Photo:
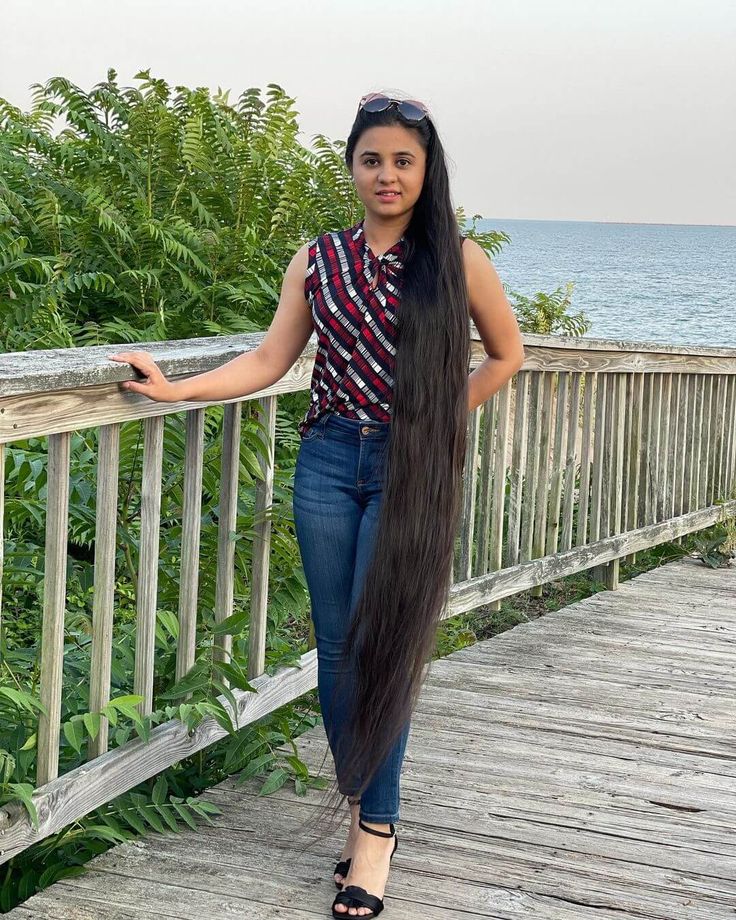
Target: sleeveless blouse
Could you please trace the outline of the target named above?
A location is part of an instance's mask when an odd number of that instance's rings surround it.
[[[310,406],[296,428],[301,436],[324,415],[330,412],[352,419],[390,421],[394,371],[397,316],[400,301],[406,243],[405,236],[380,256],[375,256],[366,242],[362,220],[347,229],[325,233],[310,241],[307,271],[305,277],[305,296],[310,306],[317,339],[317,348],[310,386]]]

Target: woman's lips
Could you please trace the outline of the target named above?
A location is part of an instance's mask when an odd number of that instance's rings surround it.
[[[379,198],[386,200],[393,200],[400,197],[400,193],[382,193],[378,192],[380,193],[376,193]]]

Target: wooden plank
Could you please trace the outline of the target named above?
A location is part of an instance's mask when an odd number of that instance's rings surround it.
[[[727,920],[736,902],[736,846],[732,832],[736,815],[736,750],[732,731],[734,606],[734,570],[711,570],[688,558],[623,582],[615,593],[602,592],[432,663],[413,722],[402,775],[400,845],[386,889],[386,904],[396,918],[481,916],[509,920],[580,920],[627,917],[654,920]],[[231,778],[203,794],[225,812],[212,825],[174,835],[154,835],[112,849],[93,860],[86,875],[58,883],[17,909],[15,917],[64,918],[63,905],[86,920],[115,920],[155,912],[161,919],[231,914],[254,920],[306,909],[305,916],[321,916],[335,895],[330,875],[345,830],[302,847],[303,821],[314,815],[322,794],[312,789],[302,798],[285,786],[268,796],[258,795],[262,779],[251,778],[242,788]],[[300,754],[313,771],[321,771],[328,752],[322,726],[298,738]]]
[[[641,469],[640,457],[642,450],[642,427],[644,374],[631,374],[627,392],[630,397],[627,408],[628,423],[627,438],[627,475],[625,521],[625,531],[641,526],[639,514],[641,483],[640,475]],[[625,561],[631,563],[635,561],[636,554],[632,553],[625,557]]]
[[[532,557],[544,556],[548,552],[546,543],[549,515],[550,464],[560,464],[560,454],[553,454],[550,459],[550,442],[552,437],[553,419],[555,408],[552,395],[556,382],[556,374],[544,374],[542,378],[542,413],[539,442],[539,462],[537,480],[537,497],[535,509],[534,536],[532,543]],[[541,585],[532,592],[534,596],[541,596]]]
[[[4,533],[5,507],[5,461],[6,453],[5,446],[0,443],[0,648],[2,648],[3,637],[2,602],[3,594],[2,587],[3,583],[4,561],[4,544],[5,540]]]
[[[41,786],[58,776],[59,740],[61,712],[66,598],[66,579],[70,446],[70,434],[59,434],[48,437],[47,488],[44,588],[43,601],[40,676],[40,699],[45,709],[39,716],[36,784]]]
[[[550,468],[550,442],[552,426],[553,405],[552,394],[555,375],[551,373],[544,373],[542,379],[542,400],[536,468],[536,490],[531,557],[535,558],[545,555],[546,551],[545,543],[548,515]],[[541,597],[542,589],[541,585],[532,587],[531,596]]]
[[[542,372],[534,371],[530,375],[529,385],[528,422],[528,438],[524,469],[524,481],[522,499],[520,549],[520,561],[525,562],[533,557],[534,526],[536,505],[538,497],[538,483],[540,456],[541,424],[540,425]]]
[[[199,573],[200,540],[202,505],[202,486],[204,443],[204,408],[196,408],[186,414],[186,426],[180,568],[180,586],[178,615],[179,623],[175,679],[180,681],[195,663]],[[192,694],[186,694],[182,699],[189,699]]]
[[[672,374],[665,374],[660,377],[661,396],[660,441],[657,449],[658,463],[658,485],[657,496],[658,518],[663,520],[670,516],[669,511],[669,493],[671,473],[670,458],[670,440],[672,436],[671,429],[673,422],[673,417],[671,413],[672,391]]]
[[[694,500],[693,496],[695,471],[694,455],[695,443],[696,393],[696,379],[693,374],[685,377],[687,397],[686,418],[684,427],[685,431],[684,469],[683,500],[682,510],[684,514],[694,509]]]
[[[490,528],[491,546],[489,571],[499,571],[502,567],[503,536],[504,522],[504,509],[506,490],[507,449],[510,415],[510,404],[511,390],[508,382],[498,394],[498,420],[496,424],[493,475],[493,502]],[[492,603],[491,610],[500,610],[500,600]]]
[[[724,473],[725,461],[725,448],[727,379],[724,375],[718,375],[715,380],[716,405],[714,419],[714,456],[713,485],[711,503],[726,497],[724,493],[725,479]]]
[[[562,527],[560,544],[559,548],[563,551],[570,549],[573,544],[574,510],[575,498],[575,482],[578,453],[578,432],[580,421],[580,407],[582,374],[575,372],[570,375],[570,389],[568,419],[568,425],[566,437],[566,451],[563,488],[564,500],[562,512]]]
[[[573,336],[522,333],[522,339],[530,368],[555,370],[652,371],[679,373],[736,373],[736,349],[710,346],[670,345],[657,342],[637,342]],[[130,368],[110,361],[108,356],[121,349],[110,344],[71,349],[52,349],[0,354],[0,378],[3,396],[87,388],[134,378]],[[138,343],[136,347],[148,351],[166,376],[198,374],[222,365],[240,354],[255,350],[265,338],[265,332]],[[474,360],[479,364],[485,355],[479,333],[471,321],[471,338]],[[313,333],[300,359],[304,364],[313,363],[317,342]]]
[[[598,375],[596,383],[596,400],[595,407],[593,453],[591,476],[591,496],[589,538],[590,542],[597,542],[603,535],[602,526],[603,510],[605,450],[605,433],[608,398],[608,375]]]
[[[477,524],[477,550],[472,572],[476,576],[487,572],[489,563],[493,481],[492,471],[495,445],[494,440],[499,395],[496,391],[482,406],[482,418],[479,439],[481,443],[480,452],[480,467],[478,477]],[[510,386],[508,381],[504,387]]]
[[[612,380],[615,407],[615,411],[611,416],[611,470],[609,498],[610,514],[608,525],[609,535],[619,534],[623,532],[624,477],[623,470],[625,451],[625,419],[626,375],[618,374]],[[614,559],[605,567],[605,582],[608,590],[617,590],[619,582],[619,559]]]
[[[114,606],[119,466],[120,427],[116,424],[100,428],[97,477],[93,607],[92,618],[92,640],[89,707],[91,712],[98,713],[110,701],[110,686]],[[108,750],[108,719],[104,716],[100,716],[100,727],[97,737],[88,739],[87,756],[90,761]]]
[[[465,580],[472,576],[476,499],[478,476],[478,454],[481,406],[479,406],[468,413],[463,485],[462,512],[459,525],[460,532],[459,551],[454,579]]]
[[[693,497],[694,507],[702,507],[704,492],[704,456],[705,448],[704,441],[706,386],[706,379],[704,375],[696,375],[695,379],[696,393],[696,412],[694,432],[695,436],[694,447],[694,492]]]
[[[271,515],[273,500],[275,441],[275,429],[277,405],[277,398],[273,396],[259,401],[257,418],[261,428],[260,437],[266,454],[259,454],[258,462],[263,478],[255,485],[254,528],[249,638],[248,679],[253,678],[264,673],[267,626],[269,571],[271,536]]]
[[[701,472],[703,485],[701,503],[706,504],[711,504],[712,482],[713,471],[712,462],[714,427],[714,397],[713,386],[714,378],[709,374],[704,381],[705,390],[704,401],[703,436],[704,437]]]
[[[682,456],[679,446],[681,436],[680,427],[681,421],[680,408],[681,390],[683,379],[681,375],[673,375],[669,413],[671,430],[669,439],[667,489],[667,504],[666,517],[674,517],[678,512],[676,510],[678,489],[681,476],[681,466]]]
[[[727,439],[728,449],[726,467],[726,481],[723,494],[729,498],[736,497],[736,377],[728,377],[728,384],[729,394],[728,398],[727,423]]]
[[[579,500],[576,545],[584,545],[589,539],[588,522],[589,518],[592,444],[594,435],[593,420],[596,380],[595,375],[587,374],[583,376],[584,395],[583,422],[581,440],[580,482],[579,491]]]
[[[515,375],[513,436],[510,472],[510,481],[506,565],[516,565],[520,560],[520,540],[522,505],[524,491],[523,470],[523,459],[526,455],[529,421],[530,415],[527,409],[527,403],[529,384],[528,372],[520,371]]]
[[[136,639],[134,693],[144,698],[137,708],[141,715],[152,713],[158,576],[161,493],[161,479],[163,452],[164,417],[159,415],[144,419],[144,447],[141,489],[141,515],[138,575],[136,585]]]
[[[237,528],[237,509],[242,403],[234,403],[224,406],[222,434],[217,555],[215,622],[220,623],[233,613],[235,544],[232,538]],[[232,635],[215,636],[213,654],[216,660],[229,662],[232,651]]]

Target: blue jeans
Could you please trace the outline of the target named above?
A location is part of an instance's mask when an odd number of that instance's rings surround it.
[[[355,793],[340,772],[338,745],[348,727],[347,702],[345,698],[333,700],[332,693],[338,673],[345,638],[373,552],[381,500],[390,422],[356,420],[328,412],[308,429],[300,445],[294,476],[293,505],[296,533],[310,596],[318,663],[318,693],[325,729],[335,763],[340,792],[347,796]],[[360,817],[375,824],[396,822],[399,818],[400,774],[410,727],[408,722],[361,797]]]

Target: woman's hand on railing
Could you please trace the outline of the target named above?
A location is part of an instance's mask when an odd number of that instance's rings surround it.
[[[163,374],[148,351],[126,351],[108,356],[111,360],[128,363],[147,378],[146,382],[125,381],[120,384],[121,388],[142,394],[155,401],[174,402],[181,399],[177,389]]]

